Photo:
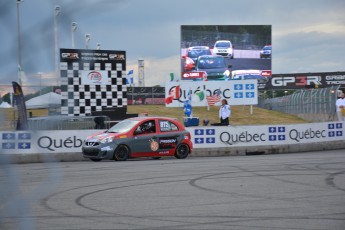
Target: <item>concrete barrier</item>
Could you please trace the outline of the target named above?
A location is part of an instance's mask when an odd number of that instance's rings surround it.
[[[287,125],[269,125],[247,126],[198,126],[185,128],[190,131],[193,144],[193,151],[190,157],[205,157],[246,155],[273,154],[328,150],[341,149],[345,149],[344,126],[344,122],[325,122],[323,123],[291,124]],[[81,151],[81,145],[83,140],[91,134],[103,131],[101,130],[58,130],[50,131],[37,131],[33,132],[25,131],[0,132],[2,140],[1,141],[0,163],[15,163],[19,164],[26,163],[58,162],[77,161],[89,160],[83,158]]]
[[[224,148],[214,148],[194,149],[192,153],[189,157],[207,157],[230,156],[262,155],[271,154],[281,154],[303,152],[308,152],[330,150],[341,149],[345,149],[345,139],[344,141],[324,142],[318,142],[306,144],[277,145],[265,146],[232,147]],[[71,152],[67,153],[37,153],[25,154],[21,153],[11,154],[0,154],[0,163],[22,164],[29,163],[63,162],[84,161],[89,161],[91,160],[83,158],[83,157],[81,152]]]

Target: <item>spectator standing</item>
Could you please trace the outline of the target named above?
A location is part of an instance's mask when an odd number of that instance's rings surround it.
[[[219,110],[219,113],[220,123],[214,123],[210,125],[221,126],[228,126],[229,124],[229,119],[231,115],[231,111],[230,106],[225,98],[224,100],[223,98],[222,103],[222,104]]]
[[[338,121],[345,121],[345,118],[342,112],[345,108],[345,94],[342,92],[336,102],[336,111],[338,119]]]

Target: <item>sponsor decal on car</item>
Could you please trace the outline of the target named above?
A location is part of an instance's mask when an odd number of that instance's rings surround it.
[[[159,141],[159,145],[160,149],[168,149],[175,148],[177,144],[177,139],[175,138],[168,137],[166,138],[160,138]]]
[[[105,146],[107,147],[103,147],[102,146],[101,151],[109,151],[114,150],[109,146]]]
[[[152,151],[157,151],[159,147],[159,146],[158,142],[152,139],[150,141],[150,147]]]

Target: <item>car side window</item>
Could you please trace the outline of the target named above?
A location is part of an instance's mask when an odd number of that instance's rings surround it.
[[[159,123],[160,131],[163,132],[178,131],[178,129],[177,125],[176,125],[173,123],[169,121],[165,120],[159,120]]]
[[[138,127],[136,131],[140,133],[141,134],[156,133],[156,129],[155,122],[154,120],[150,120],[148,121],[147,121],[142,124]]]

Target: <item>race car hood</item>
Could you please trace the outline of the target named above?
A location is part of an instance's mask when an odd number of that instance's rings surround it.
[[[92,139],[95,140],[100,141],[107,138],[117,139],[118,138],[126,138],[128,135],[121,133],[116,133],[100,132],[102,133],[98,133],[87,137],[86,139],[88,140]]]
[[[204,71],[209,75],[215,75],[222,74],[228,69],[224,68],[216,68],[214,69],[206,69],[202,70]]]
[[[207,79],[210,80],[223,80],[227,78],[228,77],[224,75],[224,74],[227,69],[225,68],[217,68],[213,69],[203,69],[203,71],[205,71],[207,75]]]

